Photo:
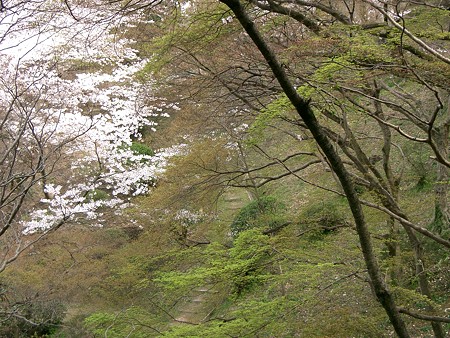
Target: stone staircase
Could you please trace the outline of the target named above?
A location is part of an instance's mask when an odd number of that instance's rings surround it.
[[[207,285],[193,289],[188,296],[187,294],[177,307],[177,315],[174,319],[175,323],[183,323],[196,325],[204,322],[211,318],[211,316],[216,308],[223,302],[223,296],[220,292],[214,289],[214,285]],[[222,213],[219,213],[219,221],[228,227],[232,222],[235,212],[240,209],[250,201],[250,197],[245,191],[243,194],[242,190],[236,189],[229,189],[222,195],[225,205]]]
[[[218,295],[218,291],[216,291],[210,286],[206,286],[192,290],[191,294],[185,297],[184,301],[179,305],[178,310],[178,315],[175,319],[176,322],[182,323],[195,324],[199,324],[208,320],[210,316],[215,309],[219,305],[220,301]]]

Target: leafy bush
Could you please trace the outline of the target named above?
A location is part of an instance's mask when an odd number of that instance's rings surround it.
[[[355,313],[352,308],[340,306],[333,306],[325,313],[320,317],[320,321],[312,320],[301,328],[301,337],[318,337],[362,337],[366,338],[373,337],[379,337],[384,336],[383,328],[379,325],[380,321],[380,317],[376,316],[375,317],[362,313]]]
[[[99,201],[105,201],[110,199],[110,195],[105,191],[100,189],[95,189],[93,190],[88,192],[88,193],[86,196],[86,200]]]
[[[145,144],[134,141],[130,145],[124,142],[123,142],[121,146],[118,147],[119,152],[124,151],[131,151],[131,153],[135,156],[142,156],[144,157],[139,160],[140,163],[144,163],[148,161],[148,157],[154,156],[155,152],[150,147]],[[136,162],[133,158],[133,160],[129,158],[125,160],[127,165],[131,165]]]
[[[333,200],[326,200],[308,207],[302,214],[301,223],[306,225],[308,228],[312,228],[313,231],[308,231],[312,229],[307,229],[310,240],[320,240],[323,236],[335,231],[336,227],[346,224],[346,217],[343,210],[341,210],[342,205],[340,199],[335,199]]]
[[[344,203],[339,199],[335,199],[331,200],[326,200],[311,206],[304,211],[303,216],[310,222],[314,222],[326,227],[330,227],[335,226],[341,224],[345,222],[345,217],[341,207]]]
[[[155,153],[154,152],[150,147],[144,144],[136,142],[132,142],[131,147],[130,145],[130,150],[136,155],[154,156]]]
[[[435,184],[433,184],[436,180],[436,170],[434,161],[430,161],[430,153],[421,145],[414,144],[410,145],[403,146],[404,153],[406,158],[409,163],[408,169],[410,177],[409,179],[415,182],[413,189],[418,192],[426,192],[432,190]]]
[[[233,283],[233,291],[236,295],[240,296],[243,292],[251,290],[252,287],[264,281],[268,276],[268,272],[264,269],[268,266],[265,264],[270,255],[271,247],[269,241],[269,237],[254,230],[248,230],[240,233],[236,239],[233,248],[230,249],[230,260],[229,265],[225,270],[231,272],[230,279]]]
[[[140,307],[136,306],[133,306],[117,313],[105,312],[100,312],[94,313],[85,319],[84,324],[86,329],[94,334],[95,337],[106,337],[115,338],[130,337],[141,338],[152,337],[160,331],[156,328],[161,318],[157,317],[157,311],[151,313]]]
[[[256,228],[274,228],[283,222],[283,213],[286,209],[285,205],[272,196],[263,196],[258,199],[251,202],[241,209],[231,224],[231,232],[233,237],[237,237],[238,234],[245,230]]]
[[[217,288],[222,288],[228,290],[230,295],[241,296],[245,293],[252,290],[252,288],[263,283],[272,276],[270,269],[271,264],[268,262],[273,251],[270,242],[269,236],[263,234],[256,229],[242,231],[236,238],[231,249],[216,243],[212,243],[206,248],[203,254],[206,259],[205,264],[188,270],[160,272],[153,280],[172,294],[179,293],[181,295],[191,291],[196,287],[212,284]]]

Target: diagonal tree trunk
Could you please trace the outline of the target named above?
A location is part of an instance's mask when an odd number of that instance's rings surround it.
[[[264,57],[285,93],[312,134],[315,140],[326,156],[333,170],[338,177],[346,196],[355,221],[356,227],[364,257],[373,288],[378,299],[384,308],[396,332],[399,337],[410,337],[405,324],[400,315],[396,306],[392,295],[383,281],[377,261],[372,246],[370,234],[363,214],[362,207],[354,187],[351,177],[345,168],[342,161],[324,132],[310,107],[309,102],[299,96],[275,55],[269,47],[255,26],[252,20],[245,11],[244,7],[239,0],[219,0],[232,10],[238,20]]]

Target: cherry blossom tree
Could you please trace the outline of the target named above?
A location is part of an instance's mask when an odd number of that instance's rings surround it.
[[[141,9],[128,7],[124,9],[114,2],[79,2],[73,6],[68,2],[3,0],[0,7],[0,259],[0,274],[28,248],[63,225],[86,221],[90,225],[105,226],[99,207],[118,214],[130,204],[130,197],[148,193],[166,166],[167,159],[183,150],[183,145],[154,151],[141,142],[143,129],[151,131],[157,127],[157,120],[169,116],[168,111],[178,108],[173,103],[166,105],[154,97],[151,82],[143,84],[134,76],[146,63],[132,47],[133,41],[116,31],[119,26],[125,32],[134,29],[134,22],[144,22]],[[40,299],[19,299],[7,285],[2,285],[0,292],[0,324],[15,319],[38,328],[42,323],[25,314],[27,306]],[[53,318],[42,318],[43,324]]]
[[[141,84],[134,76],[146,63],[131,46],[133,41],[118,33],[116,28],[133,29],[133,22],[142,22],[142,11],[146,8],[122,7],[115,2],[107,3],[100,1],[71,5],[67,1],[58,3],[43,0],[38,2],[2,1],[0,16],[0,47],[2,72],[0,87],[0,138],[1,146],[0,209],[2,222],[0,237],[4,249],[1,253],[0,272],[24,250],[51,231],[70,221],[96,218],[101,214],[95,212],[101,207],[126,207],[130,196],[146,194],[166,165],[167,158],[176,154],[181,148],[177,146],[159,151],[141,151],[132,145],[140,142],[142,129],[156,130],[155,119],[168,116],[163,104],[152,97],[152,83]],[[99,199],[99,191],[105,195]]]

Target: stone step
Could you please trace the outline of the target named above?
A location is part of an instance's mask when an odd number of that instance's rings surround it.
[[[198,315],[199,313],[198,311],[186,310],[182,310],[181,313],[184,314],[191,314]]]
[[[207,293],[218,293],[218,291],[212,289],[204,288],[198,288],[200,289],[195,289],[194,292]]]
[[[226,202],[242,202],[242,198],[240,197],[225,197],[224,200]]]

